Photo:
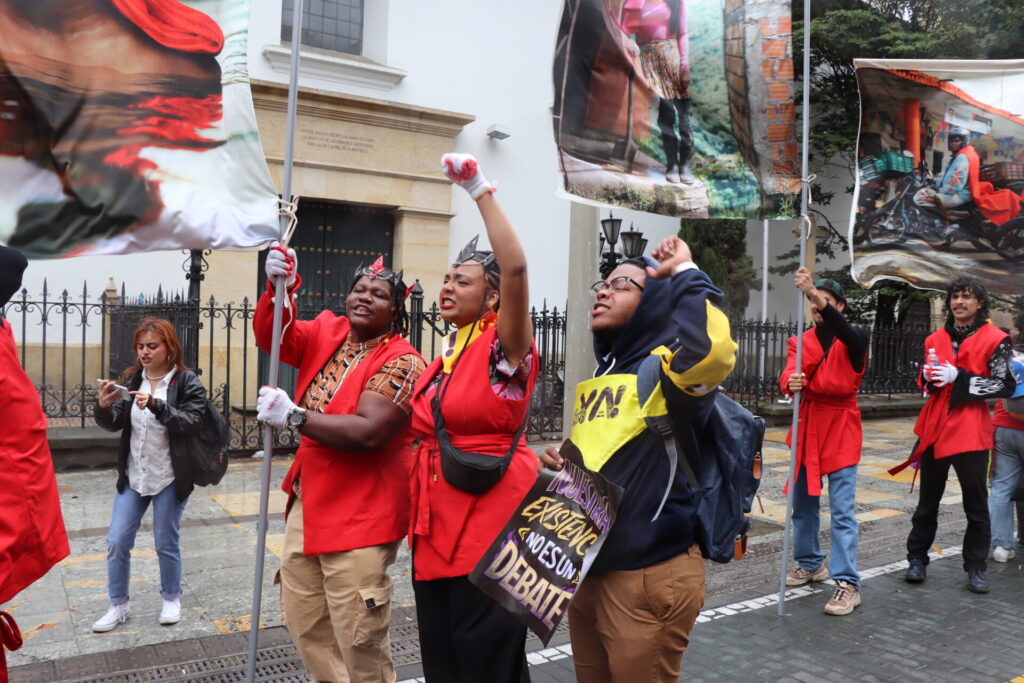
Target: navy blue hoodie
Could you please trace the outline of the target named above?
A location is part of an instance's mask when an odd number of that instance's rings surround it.
[[[636,311],[612,343],[595,337],[593,346],[599,363],[595,375],[636,373],[640,364],[660,345],[674,351],[668,373],[662,372],[662,387],[677,434],[686,429],[700,434],[710,408],[714,386],[724,380],[734,366],[736,346],[729,332],[728,320],[719,308],[724,296],[704,272],[692,268],[660,281],[648,277]],[[665,492],[669,475],[669,464],[662,438],[647,429],[621,447],[601,469],[601,474],[625,489],[616,520],[590,572],[644,568],[685,551],[694,543],[696,501],[681,468],[677,468],[671,491],[658,520],[651,521]]]

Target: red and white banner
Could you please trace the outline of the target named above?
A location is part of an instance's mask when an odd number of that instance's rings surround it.
[[[256,126],[247,73],[248,0],[9,0],[0,3],[0,198],[0,240],[33,258],[191,248],[243,248],[257,246],[279,235],[276,194],[265,163]]]

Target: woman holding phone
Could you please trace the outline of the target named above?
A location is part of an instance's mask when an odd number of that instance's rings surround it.
[[[111,381],[101,381],[94,417],[97,424],[107,430],[121,432],[116,488],[108,537],[108,582],[109,610],[92,625],[95,632],[107,632],[126,621],[129,611],[130,554],[144,513],[151,503],[153,508],[153,530],[160,571],[162,604],[158,622],[166,626],[180,621],[181,563],[179,536],[180,520],[188,498],[194,487],[193,476],[184,453],[184,443],[200,429],[206,402],[205,389],[195,373],[183,364],[181,347],[172,324],[163,318],[144,318],[134,332],[134,347],[138,361],[122,374],[121,380],[129,389],[129,397],[123,398],[121,387]]]
[[[421,376],[413,398],[412,431],[419,439],[412,481],[412,527],[409,535],[412,548],[416,605],[424,676],[428,683],[487,681],[491,683],[519,683],[530,680],[525,655],[526,626],[504,608],[470,583],[468,576],[536,479],[538,459],[522,437],[538,366],[529,311],[525,254],[510,222],[492,194],[494,190],[470,155],[448,154],[442,158],[442,171],[468,192],[480,211],[493,252],[476,249],[476,237],[464,248],[446,274],[438,299],[442,318],[457,329],[445,338],[441,354]]]

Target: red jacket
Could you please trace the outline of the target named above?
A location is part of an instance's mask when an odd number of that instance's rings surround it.
[[[0,604],[7,602],[69,554],[69,544],[63,520],[51,455],[47,440],[47,422],[41,407],[39,395],[30,379],[20,365],[11,329],[7,322],[0,319],[0,394],[4,402],[4,428],[0,430],[0,551]]]
[[[919,460],[928,447],[934,447],[934,458],[942,458],[962,453],[990,450],[993,446],[993,430],[988,404],[983,400],[970,400],[951,405],[952,385],[947,385],[930,395],[917,420],[914,431],[919,438],[917,447],[906,462],[888,471],[893,475]],[[995,350],[1008,335],[991,323],[985,323],[959,345],[958,351],[954,356],[950,334],[943,328],[926,337],[923,358],[930,347],[936,349],[939,365],[950,361],[957,367],[979,376],[990,377],[989,362]],[[926,388],[923,378],[919,377],[919,387]]]
[[[814,328],[803,334],[802,373],[811,378],[801,393],[800,406],[800,431],[797,454],[797,473],[801,464],[806,466],[808,495],[821,496],[821,476],[855,465],[861,459],[862,441],[861,417],[857,401],[857,394],[865,369],[858,372],[853,369],[847,347],[838,338],[834,339],[827,358]],[[779,382],[783,392],[788,394],[788,380],[795,371],[797,338],[788,338],[787,364]],[[787,437],[787,444],[791,444],[792,427]]]
[[[430,401],[435,389],[432,379],[441,371],[441,358],[436,358],[422,375],[415,394],[412,427],[414,435],[423,439],[417,447],[411,487],[413,518],[409,534],[416,579],[427,580],[468,575],[509,519],[537,477],[537,457],[522,437],[505,474],[495,486],[480,496],[468,493],[448,485],[442,473]],[[446,427],[455,446],[464,450],[496,456],[506,455],[517,428],[528,418],[527,413],[539,366],[535,349],[525,397],[517,401],[500,397],[491,390],[488,370],[489,354],[497,329],[492,326],[465,349],[444,396],[442,407]]]
[[[293,482],[300,473],[304,511],[304,554],[311,555],[342,551],[394,542],[405,535],[409,522],[408,479],[411,467],[411,436],[407,425],[379,451],[352,453],[328,447],[305,435],[282,485],[284,492],[291,494]],[[299,369],[294,396],[297,400],[304,395],[311,382],[348,336],[350,324],[347,318],[325,311],[312,321],[294,320],[284,334],[281,344],[281,360]],[[420,355],[409,343],[393,334],[352,370],[325,409],[326,414],[353,414],[368,380],[386,363],[404,354]],[[257,303],[253,326],[258,347],[269,352],[272,330],[273,304],[268,290]],[[292,310],[286,309],[283,323],[287,324]]]

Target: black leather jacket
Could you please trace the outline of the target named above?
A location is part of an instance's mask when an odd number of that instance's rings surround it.
[[[190,438],[200,430],[206,402],[205,388],[195,373],[189,370],[179,370],[169,383],[166,401],[154,398],[154,414],[159,422],[167,429],[176,494],[179,501],[188,497],[194,488],[194,479],[189,459],[186,455]],[[122,431],[117,466],[117,491],[121,494],[128,483],[127,464],[130,453],[131,419],[131,400],[120,400],[107,409],[100,408],[98,404],[94,407],[94,419],[98,425],[110,431]],[[131,391],[138,390],[142,383],[142,376],[140,372],[129,380],[128,387]]]

